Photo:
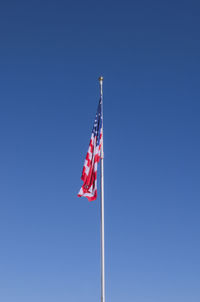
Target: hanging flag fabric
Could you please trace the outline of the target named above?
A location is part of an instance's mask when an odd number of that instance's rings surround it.
[[[81,179],[83,180],[83,184],[78,194],[79,197],[83,196],[85,197],[90,201],[96,200],[97,198],[97,171],[98,163],[100,159],[101,155],[102,137],[102,98],[100,98],[94,123],[88,151],[86,157],[83,168]]]

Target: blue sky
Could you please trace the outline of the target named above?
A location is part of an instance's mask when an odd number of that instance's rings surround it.
[[[200,274],[199,212],[200,190],[200,138],[200,90],[199,86],[200,74],[200,20],[199,16],[200,6],[199,1],[87,1],[3,1],[0,6],[0,129],[1,150],[0,155],[0,300],[4,302],[29,302],[100,301],[100,230],[99,199],[92,203],[76,197],[81,184],[80,176],[90,137],[99,97],[98,76],[104,75],[105,214],[106,242],[106,297],[109,302],[133,301],[142,302],[200,302],[199,284]]]

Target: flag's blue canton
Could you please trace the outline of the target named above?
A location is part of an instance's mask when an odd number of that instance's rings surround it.
[[[93,129],[92,131],[97,138],[96,145],[97,146],[99,145],[100,141],[100,136],[102,125],[102,99],[100,99],[99,104],[98,106],[96,115],[94,124]]]

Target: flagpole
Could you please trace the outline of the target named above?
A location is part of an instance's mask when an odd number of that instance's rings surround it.
[[[104,157],[103,140],[104,142],[103,135],[103,77],[101,77],[99,78],[100,88],[100,93],[102,104],[102,138],[101,157],[101,302],[105,302],[105,249],[104,230]]]

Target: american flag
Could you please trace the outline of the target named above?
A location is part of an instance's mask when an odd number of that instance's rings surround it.
[[[83,168],[81,179],[83,180],[83,184],[78,194],[79,197],[83,196],[85,197],[90,201],[96,200],[97,198],[97,171],[98,163],[101,157],[102,135],[102,98],[100,98],[94,123],[88,151],[86,157]]]

